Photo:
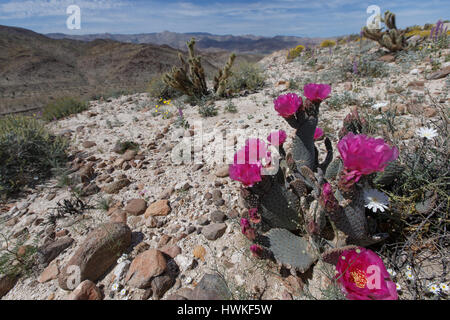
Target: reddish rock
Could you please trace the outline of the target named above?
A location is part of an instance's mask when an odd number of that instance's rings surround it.
[[[174,258],[178,255],[181,254],[182,251],[180,247],[175,245],[176,246],[166,246],[161,249],[162,252],[166,254],[172,258]]]
[[[124,161],[129,161],[134,159],[137,153],[135,150],[128,150],[122,155],[122,159],[126,160]]]
[[[391,63],[389,62],[394,62],[396,57],[391,54],[387,54],[385,55],[380,57],[379,60],[384,62]]]
[[[120,210],[115,211],[110,217],[110,222],[122,223],[126,224],[127,222],[127,214],[126,212],[119,209]]]
[[[43,283],[55,279],[57,279],[59,273],[59,269],[56,263],[51,263],[50,265],[45,268],[41,274],[38,279],[38,282]]]
[[[450,66],[445,67],[445,68],[435,72],[430,75],[429,75],[428,79],[431,80],[435,80],[445,78],[449,73],[450,75]]]
[[[85,280],[79,284],[75,290],[68,295],[67,300],[102,300],[102,294],[100,290],[95,284],[95,283],[89,280]]]
[[[132,183],[127,179],[121,179],[106,185],[103,189],[103,191],[109,194],[116,194],[122,189],[126,187]]]
[[[61,238],[59,237],[67,236],[69,233],[70,232],[66,229],[62,229],[62,230],[55,232],[55,236]]]
[[[165,234],[164,233],[161,237],[160,242],[159,240],[158,247],[160,248],[166,245],[172,238],[169,236]]]
[[[145,200],[143,199],[133,199],[128,202],[124,209],[127,213],[131,215],[136,216],[144,214],[147,208],[147,204]]]
[[[135,287],[141,289],[145,289],[151,286],[151,282],[153,278],[158,276],[164,273],[167,269],[167,264],[166,260],[163,254],[158,250],[154,249],[150,249],[143,252],[136,257],[131,264],[127,274],[125,280],[130,286]]]
[[[62,289],[68,290],[70,286],[74,286],[73,278],[75,272],[79,273],[79,281],[89,280],[94,281],[98,280],[117,260],[120,255],[128,248],[131,243],[131,230],[125,223],[107,223],[100,226],[89,233],[84,241],[62,269],[58,279],[59,284]]]
[[[96,144],[96,143],[92,141],[84,141],[82,144],[83,147],[86,148],[91,148],[97,145]]]
[[[1,298],[9,292],[15,285],[18,279],[18,278],[0,274],[0,298]]]
[[[145,214],[145,218],[147,218],[153,216],[166,216],[170,213],[170,209],[168,200],[160,200],[151,204],[146,210]]]
[[[45,265],[52,261],[54,259],[73,243],[73,239],[69,237],[62,237],[64,238],[57,239],[57,240],[46,243],[38,249],[38,258],[40,262],[41,263]]]

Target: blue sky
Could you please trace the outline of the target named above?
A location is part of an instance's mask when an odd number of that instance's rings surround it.
[[[439,19],[449,19],[450,0],[436,0],[426,1],[410,0],[393,1],[333,0],[164,0],[0,0],[0,24],[25,28],[42,33],[58,32],[70,34],[111,33],[136,33],[159,32],[166,30],[176,32],[207,32],[217,34],[230,34],[237,35],[250,34],[266,36],[287,35],[319,37],[336,36],[359,32],[369,16],[366,10],[369,5],[378,5],[382,12],[389,10],[397,14],[397,23],[399,27],[430,22],[435,22]],[[81,30],[69,30],[66,26],[67,15],[66,8],[73,3],[81,8]]]

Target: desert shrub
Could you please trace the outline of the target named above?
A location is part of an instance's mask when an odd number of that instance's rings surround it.
[[[256,63],[243,62],[238,65],[232,70],[232,74],[228,80],[228,88],[233,92],[238,92],[244,90],[256,91],[264,86],[266,77],[262,68]]]
[[[154,98],[158,98],[169,99],[174,98],[180,96],[180,93],[176,90],[170,86],[166,84],[163,80],[163,76],[159,74],[159,76],[153,78],[150,82],[147,90],[150,96]]]
[[[430,35],[430,30],[422,30],[418,29],[420,30],[412,30],[405,34],[406,37],[411,37],[417,35],[418,35],[423,38],[431,36]]]
[[[352,73],[361,77],[381,78],[386,77],[389,75],[390,70],[389,66],[385,63],[381,61],[375,60],[377,56],[367,55],[362,57],[357,60],[351,61],[346,61],[340,66],[341,72],[345,73],[348,72]]]
[[[66,142],[60,137],[53,136],[44,126],[42,121],[26,116],[8,116],[0,119],[0,194],[4,197],[17,192],[25,185],[31,186],[43,179],[51,176],[51,169],[57,167],[66,160]]]
[[[303,45],[299,45],[294,48],[290,49],[287,54],[287,58],[288,60],[292,60],[298,57],[305,48]]]
[[[408,142],[402,140],[399,145],[401,162],[404,166],[401,175],[392,183],[382,187],[391,200],[391,214],[382,217],[385,223],[389,225],[390,240],[380,249],[389,261],[389,266],[398,273],[397,279],[409,284],[403,288],[413,299],[440,298],[429,291],[429,285],[445,282],[447,272],[445,266],[448,262],[448,246],[450,245],[448,231],[450,226],[449,221],[450,204],[449,191],[449,182],[450,174],[448,164],[450,160],[448,152],[448,130],[445,118],[442,118],[431,125],[424,126],[430,130],[434,130],[434,135],[423,138],[419,132]],[[406,281],[403,270],[408,267],[415,277],[414,281]],[[395,124],[388,126],[394,133],[397,129]],[[434,265],[433,270],[427,269],[430,263]],[[437,267],[442,266],[443,270]]]
[[[336,94],[331,96],[327,101],[328,107],[329,105],[332,109],[339,110],[348,106],[358,104],[358,100],[356,96],[349,92],[344,92],[341,94]]]
[[[224,111],[230,113],[237,113],[238,110],[237,109],[236,105],[234,105],[231,99],[227,102],[227,103],[224,108]]]
[[[336,44],[337,43],[333,40],[327,40],[329,39],[322,41],[320,45],[320,47],[324,48],[331,47],[335,46]]]
[[[202,117],[206,118],[207,117],[213,117],[217,115],[218,113],[218,111],[214,104],[210,104],[206,105],[200,105],[199,108],[199,113]]]
[[[42,116],[44,120],[49,121],[56,120],[70,115],[79,113],[84,111],[88,109],[88,103],[84,102],[72,97],[64,97],[58,99],[55,101],[46,105],[42,112]]]
[[[21,237],[13,244],[10,243],[8,238],[2,235],[1,240],[5,247],[0,250],[0,274],[5,275],[13,279],[18,279],[16,278],[22,275],[28,275],[31,273],[32,269],[36,262],[36,258],[37,246],[33,245],[24,245],[24,237]]]

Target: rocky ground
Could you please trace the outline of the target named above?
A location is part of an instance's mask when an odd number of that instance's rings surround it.
[[[265,88],[258,92],[230,99],[239,112],[227,114],[224,110],[229,101],[217,101],[218,116],[201,118],[196,107],[184,106],[183,114],[192,127],[186,130],[175,126],[176,116],[168,119],[153,115],[156,103],[145,93],[103,101],[91,101],[89,111],[49,124],[49,129],[70,139],[69,153],[71,157],[69,180],[78,182],[69,187],[53,179],[30,191],[28,195],[13,201],[3,208],[0,215],[5,221],[0,231],[14,239],[26,234],[27,240],[23,245],[38,245],[40,264],[30,275],[22,277],[14,284],[1,277],[0,292],[7,292],[2,299],[200,299],[224,298],[245,299],[294,299],[319,298],[327,280],[327,266],[320,262],[300,278],[286,273],[272,262],[254,258],[249,251],[250,242],[240,232],[239,220],[244,211],[239,196],[239,184],[229,179],[227,164],[218,160],[213,152],[225,132],[227,139],[222,147],[232,147],[258,132],[264,139],[272,130],[281,129],[292,135],[292,130],[273,108],[273,99],[281,93],[302,91],[292,89],[294,79],[315,79],[330,72],[333,66],[327,59],[337,59],[338,52],[333,53],[337,57],[328,57],[328,48],[320,53],[323,62],[310,67],[299,59],[287,64],[284,51],[272,54],[260,62],[268,77]],[[448,108],[446,76],[450,71],[450,62],[443,62],[439,70],[431,70],[431,63],[425,59],[411,65],[405,70],[365,83],[357,78],[332,84],[332,96],[338,96],[348,92],[363,100],[372,99],[366,110],[377,117],[393,108],[397,111],[400,129],[398,138],[408,140],[414,135],[415,128],[432,122],[441,111],[432,104],[430,99],[436,99],[442,108]],[[325,102],[321,108],[320,126],[336,145],[342,120],[355,105],[344,104],[338,108]],[[202,124],[202,147],[194,146],[195,152],[203,151],[204,161],[176,164],[172,159],[182,138],[192,137]],[[57,217],[54,223],[48,223],[49,215],[66,199],[73,199],[74,190],[81,190],[88,195],[81,198],[89,208],[82,213]],[[115,146],[118,140],[136,142],[140,148],[120,154]],[[382,58],[385,65],[395,70],[400,67],[388,54]],[[407,90],[406,98],[395,100],[397,86]],[[97,281],[84,281],[72,292],[78,270],[82,280],[89,278]],[[176,115],[175,101],[168,107]],[[320,150],[325,150],[322,140],[317,143]],[[109,199],[109,207],[98,207]],[[236,140],[230,136],[233,130],[237,132]],[[424,98],[414,104],[415,96]],[[443,50],[443,58],[450,52]],[[370,51],[379,50],[375,45]]]

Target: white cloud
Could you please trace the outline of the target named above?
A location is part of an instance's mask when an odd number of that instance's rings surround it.
[[[14,0],[0,5],[0,11],[3,19],[21,19],[31,17],[41,17],[65,15],[67,7],[74,4],[79,6],[83,10],[88,12],[94,10],[106,10],[121,7],[125,5],[124,1],[116,0],[58,0],[32,0],[20,1]]]

